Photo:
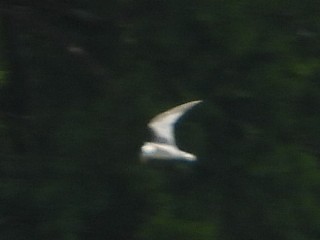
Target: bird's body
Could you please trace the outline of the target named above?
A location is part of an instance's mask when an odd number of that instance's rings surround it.
[[[161,160],[175,160],[179,159],[191,161],[197,160],[195,155],[182,151],[176,147],[168,144],[159,143],[147,142],[142,146],[142,155],[143,153],[142,160],[158,159]]]
[[[145,162],[146,161],[154,159],[163,160],[177,160],[194,161],[197,159],[195,155],[181,150],[176,146],[174,135],[174,128],[175,124],[180,118],[183,115],[190,109],[202,101],[193,101],[178,106],[158,115],[149,122],[148,126],[154,134],[154,141],[150,142],[145,142],[141,149],[141,160]]]

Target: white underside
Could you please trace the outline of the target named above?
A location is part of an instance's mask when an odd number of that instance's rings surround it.
[[[180,160],[192,161],[197,160],[195,156],[189,153],[182,151],[175,146],[173,145],[159,143],[147,142],[142,146],[141,151],[141,156],[143,160],[156,159],[167,160],[171,160],[175,159]]]

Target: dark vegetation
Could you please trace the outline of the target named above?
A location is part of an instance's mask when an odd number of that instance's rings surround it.
[[[319,168],[320,144],[320,3],[313,0],[272,1],[252,0],[149,1],[137,0],[107,1],[103,0],[51,1],[1,0],[0,6],[0,238],[11,240],[57,239],[66,240],[125,240],[215,240],[320,240],[320,172]],[[204,103],[189,113],[177,127],[178,144],[181,148],[197,154],[200,160],[197,164],[141,165],[138,158],[139,148],[147,137],[146,122],[157,113],[181,103],[202,98]]]

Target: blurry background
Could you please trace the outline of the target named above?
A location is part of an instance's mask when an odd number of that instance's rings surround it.
[[[124,239],[129,240],[271,240],[314,240],[320,238],[320,172],[319,168],[320,144],[320,2],[313,0],[270,1],[258,0],[202,0],[198,1],[180,0],[114,0],[40,1],[2,0],[0,5],[0,239],[17,240],[51,239],[72,240]],[[182,103],[203,98],[205,102],[191,111],[177,127],[177,140],[180,147],[197,155],[200,159],[196,165],[187,164],[141,165],[138,158],[139,148],[149,135],[145,125],[155,114]]]

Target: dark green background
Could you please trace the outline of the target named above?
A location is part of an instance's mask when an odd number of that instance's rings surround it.
[[[36,1],[2,0],[0,6],[0,238],[6,240],[85,240],[167,240],[320,240],[320,81],[320,2],[313,0],[269,1],[253,0],[118,0]],[[198,155],[199,161],[195,164],[140,164],[138,156],[140,145],[148,138],[147,121],[156,114],[173,106],[202,98],[203,103],[189,113],[177,127],[177,142],[181,148]]]

